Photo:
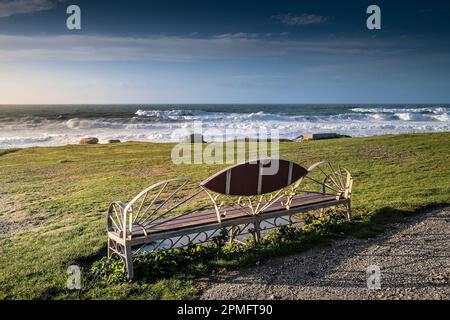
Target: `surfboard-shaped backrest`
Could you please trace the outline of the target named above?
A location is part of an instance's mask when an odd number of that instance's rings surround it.
[[[232,166],[221,171],[204,181],[200,185],[216,193],[237,196],[254,196],[273,192],[284,188],[294,183],[303,177],[308,173],[307,169],[293,162],[280,159],[261,159]]]

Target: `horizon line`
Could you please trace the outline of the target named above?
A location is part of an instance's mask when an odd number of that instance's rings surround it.
[[[268,102],[260,103],[256,102],[246,103],[231,102],[219,103],[195,103],[191,102],[181,103],[172,103],[168,102],[160,103],[154,102],[156,103],[44,103],[22,104],[0,103],[0,107],[5,106],[112,106],[110,105],[118,106],[122,105],[137,106],[144,106],[163,105],[167,106],[172,105],[379,105],[383,104],[398,105],[403,105],[407,104],[414,105],[433,104],[450,105],[450,102],[375,102],[371,103],[365,102],[357,103],[359,102],[345,103],[330,103],[322,102],[316,103],[312,102],[292,103],[266,103]]]

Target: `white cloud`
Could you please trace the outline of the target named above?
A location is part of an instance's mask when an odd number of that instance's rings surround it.
[[[236,34],[225,34],[205,38],[185,36],[125,37],[89,35],[33,36],[24,36],[0,35],[0,61],[46,60],[51,61],[118,61],[141,60],[172,61],[186,61],[200,59],[227,59],[235,57],[280,57],[288,55],[299,55],[307,53],[322,54],[339,54],[358,55],[367,54],[378,55],[394,54],[411,48],[410,43],[404,42],[373,39],[350,39],[302,40],[290,39],[282,35],[272,36],[240,33]]]
[[[290,13],[286,13],[288,14],[280,14],[272,16],[272,19],[278,20],[279,21],[283,24],[291,26],[297,26],[315,24],[320,24],[325,22],[329,19],[327,18],[329,17],[312,14],[308,14],[294,15]]]
[[[0,0],[0,17],[7,17],[12,16],[18,14],[24,14],[53,9],[57,4],[58,0]]]
[[[245,39],[252,38],[254,39],[259,37],[259,34],[257,33],[249,33],[240,32],[236,33],[227,33],[214,36],[214,38],[223,39],[227,38],[234,39]]]

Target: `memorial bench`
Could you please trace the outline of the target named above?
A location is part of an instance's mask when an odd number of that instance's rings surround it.
[[[226,232],[230,241],[240,242],[240,238],[250,234],[258,242],[262,232],[281,225],[290,225],[298,223],[297,214],[319,209],[322,216],[326,207],[344,205],[348,220],[352,220],[350,201],[352,186],[352,177],[349,171],[342,167],[326,161],[317,163],[307,169],[293,162],[279,159],[261,159],[232,166],[223,170],[197,185],[193,184],[189,179],[181,178],[162,181],[145,189],[127,204],[117,201],[112,202],[108,211],[108,258],[115,254],[123,259],[130,279],[134,277],[132,258],[133,249],[137,247],[144,248],[148,251],[165,249],[184,246],[194,243],[208,243]]]

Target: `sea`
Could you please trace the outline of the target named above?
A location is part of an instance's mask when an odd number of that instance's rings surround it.
[[[82,137],[97,137],[102,144],[110,140],[160,142],[177,142],[186,134],[195,132],[204,134],[206,141],[222,140],[221,133],[239,138],[247,137],[255,138],[265,131],[269,137],[276,131],[279,138],[292,139],[306,133],[335,133],[353,136],[365,136],[425,132],[437,132],[450,131],[450,105],[343,105],[269,104],[204,104],[200,105],[188,104],[159,105],[0,105],[0,149],[40,146],[57,146],[78,143]]]

